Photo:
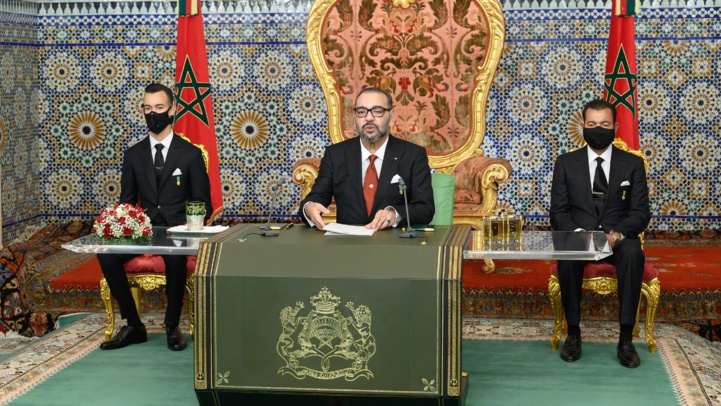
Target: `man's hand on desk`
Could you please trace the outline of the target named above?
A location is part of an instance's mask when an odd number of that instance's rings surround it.
[[[395,224],[396,214],[394,210],[390,210],[384,209],[377,212],[373,220],[370,224],[366,225],[365,228],[370,229],[379,230],[385,228],[390,227]]]
[[[322,214],[327,214],[331,212],[324,206],[318,203],[310,202],[305,205],[304,210],[306,216],[318,229],[322,229],[326,226],[322,218]]]

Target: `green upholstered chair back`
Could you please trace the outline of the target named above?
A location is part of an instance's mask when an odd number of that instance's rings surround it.
[[[432,180],[433,194],[435,202],[435,214],[432,220],[431,224],[436,225],[453,225],[453,213],[454,201],[455,181],[452,175],[438,172],[434,172],[432,175]]]

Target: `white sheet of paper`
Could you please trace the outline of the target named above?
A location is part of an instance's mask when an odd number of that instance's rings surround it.
[[[191,231],[187,229],[187,225],[181,225],[168,228],[167,231],[171,233],[197,233],[201,234],[206,233],[218,233],[227,230],[230,226],[224,226],[220,225],[214,226],[204,226],[202,230],[198,231]]]
[[[371,229],[367,229],[363,226],[355,226],[347,225],[336,223],[331,223],[326,225],[323,229],[326,233],[326,235],[336,235],[340,234],[343,235],[366,236],[372,236],[375,230]]]

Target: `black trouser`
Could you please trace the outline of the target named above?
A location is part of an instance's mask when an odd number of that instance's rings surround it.
[[[97,256],[104,276],[109,286],[112,295],[118,303],[120,310],[121,318],[126,319],[128,324],[135,325],[141,323],[132,295],[127,276],[122,265],[138,255],[132,254],[98,254]],[[185,255],[162,255],[165,264],[167,306],[164,324],[170,327],[178,326],[182,310],[183,298],[187,277],[187,271],[186,267],[187,259]]]
[[[641,292],[641,287],[644,269],[645,257],[639,238],[625,238],[613,248],[613,255],[603,260],[615,265],[618,283],[619,311],[619,324],[634,325]],[[567,323],[570,327],[580,325],[580,308],[584,266],[590,261],[558,261],[558,274],[561,291],[561,297]]]

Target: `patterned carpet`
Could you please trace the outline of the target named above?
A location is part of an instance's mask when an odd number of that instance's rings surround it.
[[[85,318],[40,338],[15,340],[16,352],[0,363],[0,405],[9,404],[12,399],[29,390],[48,377],[97,348],[103,338],[104,314],[92,314]],[[721,405],[721,380],[718,375],[721,370],[721,344],[710,342],[676,326],[661,323],[656,325],[656,335],[658,343],[658,355],[640,351],[640,357],[661,356],[668,371],[681,404],[686,405]],[[548,340],[553,325],[548,320],[519,320],[466,318],[463,327],[463,338],[477,340]],[[617,337],[616,323],[608,322],[584,322],[584,341],[615,341]],[[149,314],[143,318],[150,332],[162,332],[162,314]],[[0,338],[0,346],[9,346],[10,342]],[[187,332],[187,324],[183,328]]]
[[[655,335],[658,345],[658,353],[662,358],[672,380],[681,405],[721,405],[721,343],[708,341],[682,328],[664,323],[657,323],[655,327]],[[494,340],[539,340],[548,339],[550,348],[550,338],[553,326],[551,320],[511,319],[493,319],[468,318],[464,320],[463,339]],[[585,342],[614,342],[618,340],[618,323],[599,321],[582,322],[583,338]],[[656,354],[648,354],[646,345],[639,345],[639,354],[642,359]],[[643,340],[635,339],[638,344]],[[641,337],[644,333],[642,328]]]
[[[81,358],[97,348],[104,339],[105,314],[94,313],[65,327],[52,332],[43,337],[37,338],[21,338],[5,343],[5,339],[0,338],[0,347],[4,347],[4,351],[13,352],[7,358],[0,362],[0,405],[4,405],[73,362]],[[148,314],[143,316],[143,320],[149,333],[164,333],[163,320],[163,314]],[[186,316],[181,319],[181,330],[189,331]]]

